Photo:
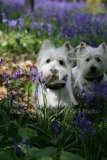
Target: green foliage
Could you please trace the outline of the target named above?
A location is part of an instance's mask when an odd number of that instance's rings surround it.
[[[33,35],[28,35],[27,32],[24,33],[12,31],[4,33],[5,32],[0,31],[1,36],[0,39],[1,43],[0,44],[0,52],[9,51],[7,52],[21,53],[19,54],[27,52],[29,53],[33,53],[31,52],[37,53],[39,49],[42,42],[39,38],[36,38],[36,36],[32,34]]]
[[[32,129],[28,128],[19,128],[18,134],[23,138],[25,138],[29,140],[30,139],[34,137],[37,137],[38,135],[36,131]]]
[[[29,149],[27,155],[28,153],[28,159],[31,160],[35,160],[33,159],[39,160],[43,160],[41,159],[45,160],[47,158],[47,160],[49,159],[50,160],[51,160],[53,156],[54,158],[57,152],[57,149],[53,147],[47,147],[43,149],[41,149],[33,148]]]
[[[19,160],[19,158],[17,158],[13,151],[0,151],[0,160],[8,160],[6,159],[11,160]]]
[[[74,160],[84,160],[82,157],[76,154],[74,154],[67,152],[62,151],[61,154],[60,159],[63,160],[71,160],[69,159]]]

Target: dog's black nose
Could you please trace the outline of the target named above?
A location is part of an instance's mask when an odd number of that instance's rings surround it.
[[[94,72],[96,71],[97,67],[93,65],[90,67],[90,69],[93,73]]]
[[[57,74],[57,69],[52,68],[51,71],[52,74],[55,75]]]

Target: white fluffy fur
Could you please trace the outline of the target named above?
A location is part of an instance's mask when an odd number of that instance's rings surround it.
[[[78,46],[76,50],[77,62],[77,66],[73,68],[72,69],[72,75],[74,83],[74,89],[76,94],[81,90],[83,89],[83,84],[86,83],[87,83],[87,86],[86,91],[87,89],[92,87],[93,83],[85,79],[86,78],[95,78],[99,77],[104,74],[104,76],[100,83],[106,82],[107,81],[107,77],[105,73],[107,66],[107,47],[105,43],[100,44],[98,48],[94,48],[86,45],[85,43],[81,42],[79,46]],[[91,71],[90,67],[92,66],[96,67],[96,69],[95,71]]]
[[[38,101],[37,105],[38,105],[41,107],[43,107],[45,103],[47,107],[54,107],[63,106],[63,107],[72,105],[72,104],[76,105],[77,103],[76,99],[74,97],[71,86],[71,69],[69,60],[68,55],[71,50],[71,48],[69,44],[67,43],[61,47],[60,48],[56,48],[49,40],[46,40],[43,44],[38,55],[37,62],[37,67],[39,71],[42,71],[44,79],[47,84],[51,84],[62,83],[62,81],[63,77],[67,75],[68,76],[66,84],[67,85],[63,88],[58,90],[50,89],[45,86],[40,84],[39,86]],[[57,71],[57,75],[56,73],[53,79],[53,74],[51,71],[51,69],[53,69]],[[63,61],[63,65],[62,66],[59,62],[60,60]],[[49,64],[48,62],[47,64],[47,60],[50,60]]]

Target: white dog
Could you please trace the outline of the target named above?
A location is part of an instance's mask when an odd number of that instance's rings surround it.
[[[67,43],[61,47],[60,48],[56,48],[49,40],[46,40],[43,44],[38,55],[37,61],[37,65],[38,71],[42,71],[42,72],[44,79],[44,83],[39,83],[37,102],[37,106],[43,107],[45,105],[52,108],[60,106],[61,107],[69,106],[73,104],[76,105],[77,103],[76,99],[74,97],[71,86],[71,68],[68,55],[71,50],[71,46]]]
[[[87,86],[85,86],[85,88],[87,92],[91,89],[93,85],[93,81],[96,80],[98,84],[105,82],[107,82],[107,77],[105,73],[107,65],[107,48],[106,43],[103,43],[98,46],[98,48],[94,48],[89,46],[82,42],[81,42],[79,46],[76,49],[77,62],[77,66],[73,68],[72,69],[72,75],[74,83],[74,87],[75,93],[76,94],[81,90],[83,89],[84,84],[87,84]]]

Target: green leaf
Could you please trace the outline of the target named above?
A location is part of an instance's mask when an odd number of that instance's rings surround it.
[[[42,154],[43,157],[44,156],[55,156],[57,153],[57,149],[53,147],[47,147],[45,148],[40,150],[40,158]]]
[[[15,156],[14,152],[8,151],[1,151],[0,154],[0,160],[20,160]]]
[[[37,154],[39,150],[38,148],[33,148],[35,147],[28,149],[27,152],[27,156],[28,160],[34,160],[35,159],[36,160],[37,156]]]
[[[32,83],[30,81],[28,84],[26,84],[25,88],[25,92],[30,93],[32,93]]]
[[[52,160],[52,158],[50,157],[43,157],[39,159],[37,160]]]
[[[32,129],[28,128],[19,128],[18,134],[23,138],[29,139],[35,137],[39,136],[38,135],[36,131]]]
[[[61,153],[60,160],[83,160],[85,159],[80,156],[79,155],[68,152],[66,152],[62,151]]]
[[[33,159],[40,160],[48,160],[49,159],[50,160],[51,160],[51,157],[54,157],[57,153],[57,149],[53,147],[47,147],[43,149],[32,148],[28,150],[28,160],[35,160]],[[48,159],[47,159],[46,158],[48,157]],[[45,159],[42,159],[44,158],[45,158]]]
[[[0,137],[0,143],[4,138],[6,136],[3,135],[1,136]]]

